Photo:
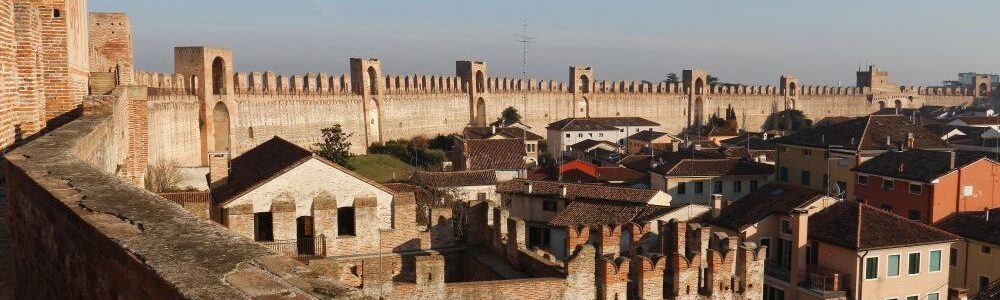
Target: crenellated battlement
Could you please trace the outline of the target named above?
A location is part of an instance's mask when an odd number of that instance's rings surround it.
[[[149,96],[177,95],[197,95],[198,80],[197,77],[188,77],[181,74],[172,74],[138,71],[135,76],[136,84],[149,87]]]
[[[413,75],[389,75],[385,77],[385,90],[386,94],[458,94],[467,92],[467,87],[460,77],[454,76],[411,74]]]

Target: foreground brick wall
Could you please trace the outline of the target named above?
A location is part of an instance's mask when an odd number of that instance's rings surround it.
[[[292,295],[301,299],[331,299],[356,298],[359,293],[311,270],[290,258],[272,255],[266,249],[215,224],[192,215],[181,206],[140,189],[76,157],[74,149],[82,145],[108,145],[87,139],[113,139],[117,136],[95,134],[98,127],[115,120],[110,116],[93,114],[85,116],[13,151],[4,157],[3,168],[9,204],[16,299],[250,299]]]

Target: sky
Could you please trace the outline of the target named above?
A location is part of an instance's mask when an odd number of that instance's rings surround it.
[[[704,69],[724,82],[777,85],[781,74],[793,74],[805,85],[853,85],[858,66],[873,63],[890,72],[891,80],[906,85],[939,85],[942,80],[954,80],[959,72],[1000,72],[1000,0],[948,1],[905,0],[683,1],[574,1],[518,0],[494,1],[432,0],[415,1],[337,0],[88,0],[90,12],[127,12],[131,19],[136,65],[139,70],[173,72],[173,46],[211,46],[232,48],[237,72],[273,70],[283,74],[304,74],[308,72],[348,73],[350,57],[380,57],[384,74],[427,74],[454,75],[456,60],[485,60],[491,76],[519,77],[522,67],[522,44],[518,42],[524,22],[534,43],[528,44],[528,74],[531,78],[567,81],[569,65],[592,65],[597,80],[664,80],[667,74],[694,68]]]

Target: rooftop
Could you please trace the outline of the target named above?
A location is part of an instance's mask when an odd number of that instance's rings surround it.
[[[449,187],[476,186],[495,185],[497,181],[496,176],[496,172],[492,170],[477,170],[475,171],[436,172],[419,171],[415,172],[411,179],[415,183],[430,187],[438,188]]]
[[[594,226],[605,225],[619,225],[631,222],[645,222],[684,207],[685,206],[663,206],[629,202],[616,202],[588,199],[579,199],[571,202],[562,210],[555,215],[548,223],[553,226],[566,227],[580,225]]]
[[[940,151],[916,149],[910,149],[905,151],[891,151],[883,153],[868,160],[852,170],[859,173],[869,174],[923,182],[928,183],[949,173],[987,157],[987,153],[961,151]],[[952,164],[952,156],[954,152],[954,168]]]
[[[545,139],[541,136],[519,127],[505,127],[483,126],[471,126],[464,128],[463,133],[464,138],[469,139],[488,139],[497,136],[512,139],[522,139],[530,141],[544,140]]]
[[[653,127],[660,126],[660,124],[640,117],[604,117],[600,118],[567,118],[551,123],[546,127],[547,129],[565,131],[587,131],[610,130],[617,130],[621,127],[636,126],[649,126]]]
[[[934,134],[904,116],[896,115],[874,115],[856,118],[852,120],[821,127],[817,127],[790,135],[774,139],[775,143],[822,148],[829,146],[840,146],[846,149],[862,151],[867,150],[889,150],[906,148],[908,134],[913,134],[913,148],[932,149],[944,149],[950,146]]]
[[[1000,245],[1000,208],[995,208],[987,211],[975,212],[958,212],[953,214],[938,222],[935,227],[965,238],[988,243],[995,245]]]
[[[662,137],[667,136],[673,140],[676,141],[682,140],[679,138],[666,133],[650,130],[643,130],[628,137],[628,139],[643,141],[647,142],[651,142]]]
[[[777,183],[771,183],[721,209],[719,216],[708,221],[710,223],[734,230],[740,231],[761,221],[765,218],[775,213],[789,214],[794,210],[808,208],[809,204],[824,197],[823,193],[815,190],[789,185]]]
[[[468,158],[469,166],[470,170],[516,169],[523,169],[525,165],[524,157],[526,156],[526,152],[523,139],[463,139],[459,141],[465,144],[464,151]]]
[[[956,241],[958,237],[947,232],[916,221],[909,220],[886,211],[865,204],[852,201],[841,201],[809,217],[809,238],[849,249],[860,251],[921,245]]]
[[[599,200],[621,201],[639,203],[647,203],[656,196],[660,192],[656,190],[615,187],[596,185],[565,183],[519,179],[515,179],[510,181],[497,183],[497,193],[508,193],[526,195],[547,196],[573,200],[579,198]],[[565,186],[565,196],[562,192]]]

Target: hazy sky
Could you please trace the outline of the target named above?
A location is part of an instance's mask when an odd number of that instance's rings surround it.
[[[519,76],[521,68],[520,24],[524,18],[536,43],[529,45],[529,76],[567,81],[569,64],[587,64],[593,66],[598,80],[662,80],[666,74],[688,68],[704,68],[724,82],[776,85],[780,74],[793,73],[805,84],[853,84],[858,64],[874,62],[891,73],[892,80],[904,84],[937,84],[963,71],[1000,72],[1000,0],[946,1],[905,0],[821,1],[806,0],[782,1],[520,1],[425,0],[421,1],[327,0],[89,0],[90,11],[121,11],[130,14],[133,27],[136,63],[140,70],[173,72],[173,46],[205,45],[232,48],[237,71],[275,70],[289,75],[310,72],[345,73],[348,69],[348,58],[362,56],[382,58],[384,74],[454,74],[454,60],[487,60],[491,76]]]

